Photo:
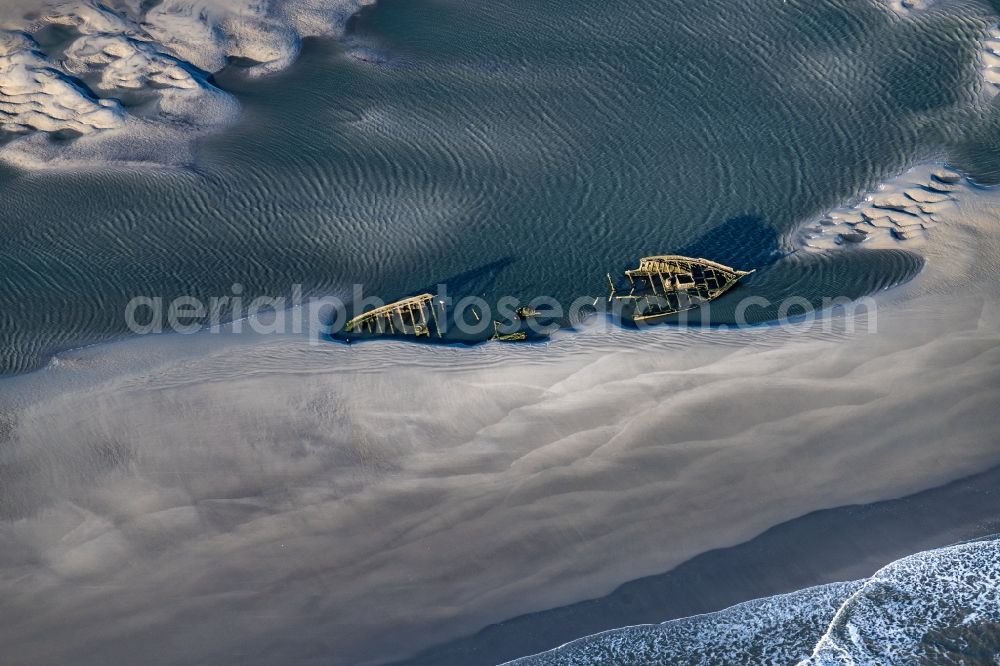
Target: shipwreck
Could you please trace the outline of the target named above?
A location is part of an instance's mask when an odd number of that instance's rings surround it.
[[[609,303],[616,301],[620,304],[634,322],[652,323],[678,313],[697,308],[719,297],[733,287],[742,278],[754,272],[736,269],[711,260],[674,255],[659,255],[642,258],[638,267],[623,272],[628,286],[621,286],[608,274],[610,288]]]
[[[442,332],[438,317],[438,308],[444,317],[444,305],[440,301],[435,302],[433,294],[422,294],[379,307],[355,317],[347,322],[344,329],[347,334],[398,335],[430,338],[432,334],[432,325],[437,338],[442,338]]]
[[[711,260],[677,255],[659,255],[642,258],[637,268],[625,270],[623,278],[616,282],[609,273],[607,277],[610,287],[609,303],[615,303],[614,315],[635,322],[655,323],[672,315],[697,308],[717,298],[754,270],[740,270]],[[550,312],[525,305],[519,306],[502,322],[472,307],[466,311],[478,326],[478,333],[463,332],[461,326],[450,326],[456,313],[449,313],[444,301],[429,292],[383,305],[359,314],[347,322],[343,330],[344,337],[351,339],[375,337],[400,337],[473,343],[488,340],[503,342],[520,342],[549,337],[547,332],[533,329],[531,325],[537,321],[555,319]],[[598,310],[599,297],[594,303],[594,311]]]
[[[454,333],[446,338],[446,333],[449,329],[450,314],[446,309],[444,301],[438,299],[432,294],[425,293],[380,306],[356,316],[345,324],[343,332],[348,339],[375,337],[402,337],[435,339],[446,339],[453,342],[465,339]],[[494,320],[492,324],[493,336],[487,339],[504,342],[526,341],[529,337],[523,330],[504,331],[502,322]],[[517,321],[540,317],[541,313],[529,307],[521,307],[516,310]],[[467,312],[477,324],[483,319],[477,308],[471,307]],[[484,338],[473,338],[474,342]]]

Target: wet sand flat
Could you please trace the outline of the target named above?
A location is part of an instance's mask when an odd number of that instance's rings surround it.
[[[487,628],[470,637],[438,646],[413,658],[395,662],[399,666],[497,664],[526,655],[536,654],[581,637],[631,625],[654,624],[672,619],[712,612],[749,600],[763,598],[829,583],[862,579],[891,562],[910,554],[1000,532],[1000,468],[896,500],[844,507],[816,512],[770,529],[746,543],[697,556],[666,573],[629,582],[607,596],[512,619]]]

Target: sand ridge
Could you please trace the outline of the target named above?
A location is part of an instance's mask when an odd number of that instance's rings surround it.
[[[211,83],[208,78],[236,57],[247,62],[246,73],[255,77],[284,69],[296,59],[304,36],[340,35],[348,18],[371,0],[298,0],[287,2],[169,0],[151,5],[123,0],[106,4],[91,0],[50,0],[42,5],[17,3],[0,8],[0,129],[23,135],[3,147],[0,157],[25,168],[64,167],[90,162],[126,162],[181,163],[188,159],[187,145],[194,136],[227,125],[237,117],[239,107],[234,97]],[[35,36],[50,26],[59,26],[73,36],[71,43],[44,49]],[[138,95],[155,103],[136,114],[118,100],[123,94]],[[50,143],[44,135],[68,133],[81,138],[71,142]]]

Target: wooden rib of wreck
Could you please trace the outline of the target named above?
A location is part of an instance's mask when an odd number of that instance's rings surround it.
[[[398,335],[430,338],[432,325],[438,339],[442,337],[436,306],[441,307],[443,316],[443,304],[435,303],[433,294],[422,294],[379,307],[359,315],[348,321],[345,327],[345,333],[380,335]]]
[[[527,334],[521,331],[516,331],[509,333],[503,333],[501,329],[501,323],[498,321],[494,321],[494,335],[489,339],[493,341],[512,342],[527,341]]]
[[[696,308],[720,296],[731,288],[742,278],[754,272],[739,270],[711,260],[674,255],[660,255],[642,258],[638,268],[624,271],[628,283],[628,292],[623,294],[609,273],[608,278],[611,289],[609,301],[630,302],[633,308],[632,319],[637,322],[653,322],[681,312]]]

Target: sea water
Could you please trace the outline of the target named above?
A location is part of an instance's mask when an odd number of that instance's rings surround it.
[[[250,77],[238,61],[213,78],[241,107],[231,127],[198,140],[192,158],[169,168],[88,165],[85,170],[0,171],[0,277],[0,373],[35,369],[55,350],[128,335],[124,309],[133,297],[228,296],[237,283],[247,303],[256,296],[287,296],[295,283],[308,295],[345,295],[356,284],[387,302],[445,284],[452,296],[550,297],[567,304],[579,296],[605,296],[607,272],[617,273],[646,255],[677,252],[703,256],[758,272],[741,284],[738,296],[854,297],[898,283],[920,270],[920,259],[899,249],[805,256],[788,237],[799,224],[851,199],[919,158],[953,158],[968,170],[989,174],[989,155],[969,151],[996,127],[998,115],[982,72],[981,43],[997,19],[985,3],[948,1],[901,13],[884,3],[843,0],[748,1],[635,0],[625,9],[600,0],[564,2],[384,0],[353,18],[343,40],[307,40],[295,65],[268,78]]]

